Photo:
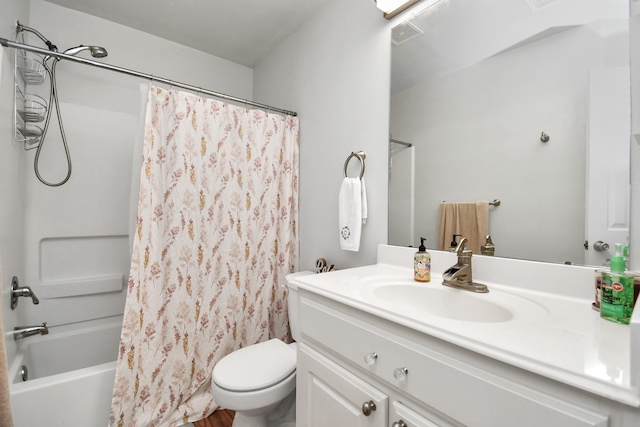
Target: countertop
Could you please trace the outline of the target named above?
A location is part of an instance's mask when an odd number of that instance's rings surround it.
[[[587,289],[583,292],[548,292],[549,287],[541,286],[544,292],[530,287],[512,286],[473,276],[474,280],[486,284],[491,291],[487,294],[474,294],[474,297],[508,302],[510,298],[524,301],[525,315],[520,316],[516,309],[520,304],[514,306],[514,316],[510,321],[496,322],[479,322],[435,316],[413,310],[401,310],[392,302],[371,296],[376,281],[414,286],[442,287],[458,293],[467,291],[443,287],[441,273],[432,269],[432,281],[421,285],[414,281],[412,268],[397,265],[379,254],[378,264],[319,274],[294,277],[291,282],[298,287],[480,354],[621,403],[635,407],[640,407],[640,395],[631,361],[631,327],[610,322],[600,318],[599,312],[592,309],[592,299],[585,297],[593,291]],[[440,257],[436,254],[436,262],[452,259]]]

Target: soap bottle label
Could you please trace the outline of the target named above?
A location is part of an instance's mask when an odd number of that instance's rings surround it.
[[[601,297],[600,306],[601,317],[617,323],[628,324],[632,315],[634,300],[634,278],[623,274],[611,273],[602,273]]]
[[[415,255],[414,264],[414,279],[417,281],[426,282],[430,281],[431,272],[430,257],[424,253],[419,253]]]

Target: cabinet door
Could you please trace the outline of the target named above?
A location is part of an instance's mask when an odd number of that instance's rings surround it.
[[[411,409],[400,402],[395,400],[391,403],[390,410],[390,421],[389,426],[394,427],[458,427],[463,425],[454,422],[446,421],[443,417],[428,413],[423,410],[419,413]]]
[[[304,344],[300,342],[298,355],[297,378],[297,426],[304,427],[383,427],[387,425],[388,413],[388,400],[387,396],[361,379]]]

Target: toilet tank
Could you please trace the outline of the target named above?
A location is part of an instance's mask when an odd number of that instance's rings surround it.
[[[288,314],[292,338],[296,341],[299,341],[300,337],[299,326],[298,303],[297,294],[297,285],[292,281],[296,278],[314,274],[313,272],[307,271],[300,271],[302,272],[293,273],[286,276],[288,291],[287,304],[288,302]]]

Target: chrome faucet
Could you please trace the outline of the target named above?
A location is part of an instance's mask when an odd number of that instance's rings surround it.
[[[18,277],[14,276],[11,283],[11,301],[10,305],[12,310],[16,308],[18,304],[18,297],[28,297],[32,299],[33,304],[39,304],[39,300],[29,286],[21,287],[19,286]]]
[[[41,326],[21,326],[15,327],[13,333],[15,341],[21,339],[31,336],[40,334],[41,335],[48,335],[49,331],[45,321]]]
[[[472,255],[472,250],[465,248],[468,241],[468,238],[462,238],[455,250],[458,257],[458,262],[443,273],[443,285],[479,293],[486,293],[490,291],[487,286],[483,284],[473,282],[472,273],[472,265],[471,261]]]

